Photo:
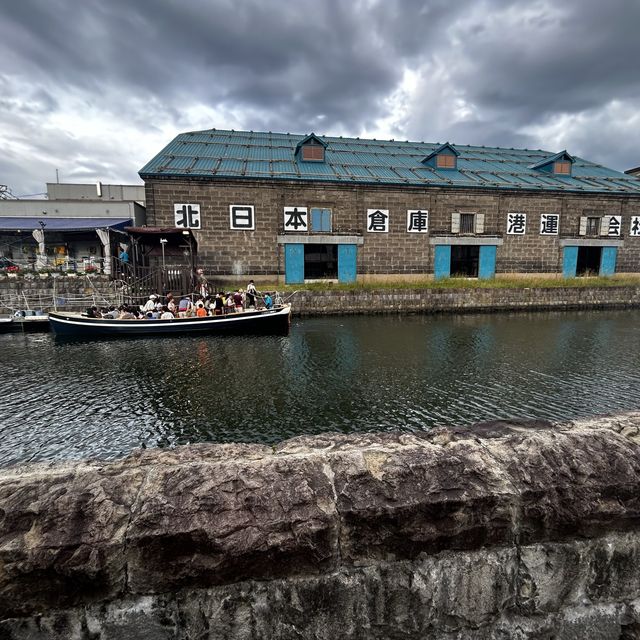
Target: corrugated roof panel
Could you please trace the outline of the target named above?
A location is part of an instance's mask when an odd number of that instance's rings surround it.
[[[417,178],[416,174],[408,168],[400,167],[394,167],[394,171],[403,179],[407,179],[407,180],[416,182]]]
[[[284,162],[272,162],[272,172],[275,174],[280,174],[284,173],[298,175],[299,173],[298,168],[298,164],[293,162]]]
[[[271,151],[269,147],[259,146],[251,146],[247,151],[247,159],[252,160],[269,160],[272,156]]]
[[[334,176],[336,175],[330,165],[320,162],[299,162],[298,165],[301,176]]]
[[[341,173],[348,176],[363,177],[371,177],[372,174],[365,167],[361,166],[353,165],[348,166],[340,166],[339,168]]]
[[[223,172],[228,171],[236,173],[244,171],[244,161],[235,159],[222,159],[218,168],[217,172],[218,174]]]
[[[248,161],[246,165],[246,169],[248,173],[271,173],[271,163],[267,161]]]
[[[167,162],[166,168],[171,170],[186,169],[190,168],[194,163],[194,157],[174,157]]]
[[[217,166],[220,161],[216,158],[199,158],[195,163],[192,169],[195,171],[209,171],[214,170]]]
[[[399,177],[397,173],[391,169],[386,167],[376,166],[369,166],[368,170],[374,177],[383,178],[398,179]]]

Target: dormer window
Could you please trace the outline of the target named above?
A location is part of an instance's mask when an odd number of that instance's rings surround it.
[[[451,144],[445,143],[431,153],[422,160],[423,165],[424,164],[440,170],[453,170],[457,169],[457,159],[460,153]]]
[[[552,156],[544,158],[538,162],[528,167],[531,169],[542,171],[556,175],[570,177],[572,173],[572,166],[574,162],[574,158],[565,151],[562,151]]]
[[[327,144],[321,139],[312,133],[299,142],[296,147],[295,154],[299,160],[306,162],[325,162],[325,151]]]
[[[306,161],[324,161],[324,147],[313,140],[301,147],[302,153],[302,159]]]
[[[446,169],[456,169],[456,156],[442,153],[437,156],[436,164],[437,168]]]

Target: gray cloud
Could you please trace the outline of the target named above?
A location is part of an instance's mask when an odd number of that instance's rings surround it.
[[[632,127],[633,107],[640,96],[640,76],[635,72],[640,49],[634,30],[640,22],[640,5],[634,0],[611,0],[607,4],[581,0],[517,2],[513,0],[486,0],[454,3],[447,0],[207,0],[71,1],[67,0],[23,0],[4,9],[0,32],[0,132],[7,141],[0,183],[11,182],[14,192],[36,192],[61,167],[66,178],[137,181],[136,171],[177,132],[209,127],[357,135],[374,131],[373,135],[498,146],[524,146],[557,149],[559,144],[596,161],[610,162],[619,170],[640,164],[637,123]],[[569,127],[560,130],[556,123],[574,115]],[[407,71],[413,75],[413,86],[403,86]]]

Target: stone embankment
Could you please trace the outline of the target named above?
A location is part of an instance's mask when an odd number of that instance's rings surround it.
[[[119,461],[24,466],[0,471],[0,637],[14,639],[293,639],[433,638],[438,639],[632,639],[640,633],[640,413],[566,424],[501,422],[420,434],[336,435],[294,438],[274,448],[258,445],[195,445],[167,451],[143,451]]]
[[[640,287],[621,286],[617,287],[592,287],[586,288],[568,287],[441,289],[392,289],[337,291],[300,291],[292,297],[294,315],[327,315],[393,313],[464,313],[527,310],[555,310],[611,308],[631,308],[640,306]]]

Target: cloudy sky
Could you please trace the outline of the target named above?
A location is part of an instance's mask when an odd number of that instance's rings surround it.
[[[139,183],[138,170],[179,132],[212,128],[225,128],[417,140],[568,151],[622,171],[640,165],[640,0],[519,0],[19,0],[4,0],[0,25],[0,184],[7,184],[15,195],[38,194],[58,175],[63,182]]]

